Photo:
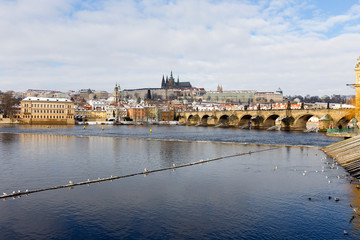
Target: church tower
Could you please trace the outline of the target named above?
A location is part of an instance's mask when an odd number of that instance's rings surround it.
[[[173,76],[172,72],[171,70],[171,74],[169,79],[169,83],[168,87],[171,89],[173,89],[175,84],[174,85],[175,81],[175,80]]]
[[[120,85],[116,83],[114,90],[113,97],[114,98],[113,102],[115,103],[119,103],[120,99]]]

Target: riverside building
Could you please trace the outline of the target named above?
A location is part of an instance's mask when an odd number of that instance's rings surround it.
[[[21,101],[21,122],[28,124],[75,124],[74,115],[74,104],[71,100],[64,98],[55,98],[27,97]]]

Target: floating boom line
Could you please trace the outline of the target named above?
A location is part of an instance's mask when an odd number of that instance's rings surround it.
[[[69,180],[69,184],[56,186],[52,187],[39,189],[20,191],[11,193],[7,194],[8,193],[3,193],[3,195],[0,195],[0,199],[3,199],[19,197],[23,195],[27,195],[35,193],[53,190],[67,188],[71,188],[77,186],[86,185],[103,182],[108,181],[140,175],[144,175],[152,173],[181,168],[197,165],[214,161],[222,160],[223,159],[246,155],[250,155],[250,154],[263,152],[273,150],[279,148],[277,147],[270,148],[261,150],[238,153],[230,155],[213,158],[205,160],[200,160],[195,162],[178,165],[173,164],[173,166],[169,167],[152,170],[147,170],[145,167],[144,171],[125,175],[117,176],[113,176],[106,178],[100,178],[93,180],[89,180],[81,182],[75,183]]]

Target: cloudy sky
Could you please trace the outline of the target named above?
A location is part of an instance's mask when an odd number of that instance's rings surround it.
[[[112,91],[116,82],[120,83],[122,89],[149,87],[160,87],[162,75],[173,71],[175,77],[179,76],[181,81],[190,81],[195,87],[203,87],[207,90],[215,90],[218,84],[223,85],[224,90],[245,90],[274,91],[280,86],[286,95],[292,94],[310,95],[353,94],[354,90],[345,85],[355,82],[354,68],[360,53],[360,0],[260,0],[256,1],[244,0],[53,0],[0,0],[0,90],[54,89],[64,91],[85,88]]]

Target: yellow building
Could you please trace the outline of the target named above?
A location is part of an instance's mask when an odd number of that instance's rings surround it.
[[[95,122],[99,121],[107,121],[107,112],[104,110],[92,110],[78,109],[76,110],[75,111],[75,115],[79,117],[80,117],[86,121],[91,121]]]
[[[71,100],[63,98],[55,98],[27,97],[21,101],[21,110],[20,114],[22,123],[31,124],[75,124],[74,115],[74,104]]]

